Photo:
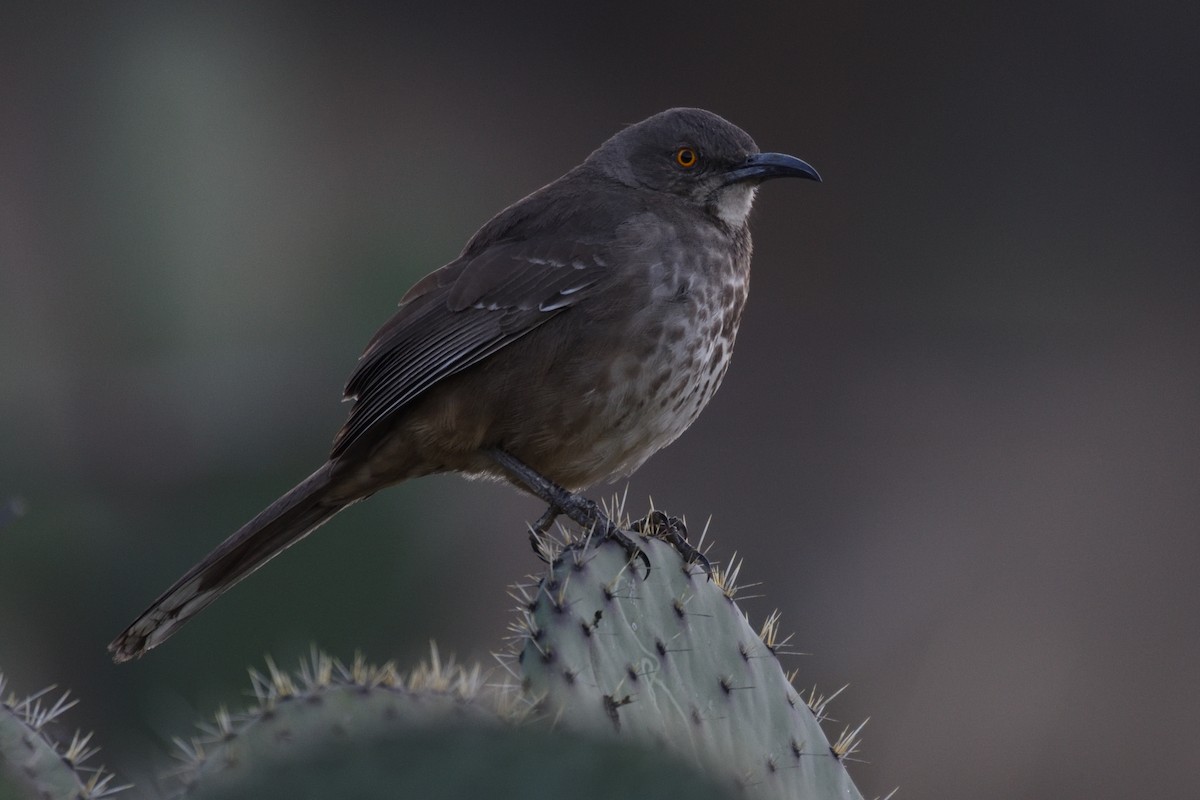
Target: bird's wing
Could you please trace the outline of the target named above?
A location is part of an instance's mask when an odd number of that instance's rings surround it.
[[[528,240],[496,244],[469,258],[460,258],[420,280],[405,296],[393,317],[375,334],[346,385],[345,396],[355,401],[348,419],[334,440],[332,456],[337,457],[374,425],[396,412],[437,382],[470,367],[586,298],[608,272],[605,247],[577,242]]]

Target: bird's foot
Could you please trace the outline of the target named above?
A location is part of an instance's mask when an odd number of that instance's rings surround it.
[[[586,531],[591,531],[591,538],[601,541],[611,540],[620,545],[626,552],[629,562],[639,558],[646,567],[645,578],[649,577],[651,566],[648,556],[630,535],[616,524],[592,501],[578,495],[567,493],[573,502],[564,503],[565,507],[551,506],[530,529],[530,540],[535,552],[542,561],[548,562],[544,540],[545,532],[559,514],[566,515]]]
[[[632,538],[616,524],[591,500],[564,490],[562,505],[551,505],[535,523],[530,526],[529,535],[530,544],[537,557],[545,563],[550,563],[552,559],[548,554],[554,551],[547,547],[546,533],[559,515],[564,515],[576,522],[598,540],[612,540],[619,544],[627,553],[629,560],[640,559],[646,567],[646,578],[650,574],[651,567],[648,557]]]
[[[586,531],[591,531],[592,537],[601,541],[610,540],[620,545],[625,551],[631,564],[635,559],[640,559],[647,569],[643,579],[648,578],[651,571],[651,564],[647,555],[628,532],[624,531],[606,515],[594,501],[574,493],[567,493],[570,500],[570,508],[563,508],[563,512]]]
[[[709,559],[689,542],[686,526],[682,520],[676,517],[670,516],[659,510],[652,510],[644,519],[633,522],[630,528],[644,535],[658,537],[672,545],[680,554],[688,565],[698,564],[710,580],[714,569]]]
[[[490,456],[515,482],[548,504],[548,509],[531,528],[530,541],[539,558],[545,559],[545,550],[542,537],[559,514],[565,515],[600,540],[612,539],[625,549],[630,561],[640,558],[646,567],[646,578],[651,569],[648,557],[627,533],[623,531],[604,514],[596,503],[579,494],[574,493],[542,475],[505,450],[496,448],[487,452]]]

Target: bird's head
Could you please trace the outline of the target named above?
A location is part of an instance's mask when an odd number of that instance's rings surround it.
[[[818,172],[804,161],[789,155],[762,152],[746,132],[717,115],[700,109],[678,108],[662,112],[624,129],[609,139],[588,157],[587,163],[608,177],[628,186],[677,196],[697,205],[735,229],[745,224],[758,185],[769,178],[798,177],[821,181]]]

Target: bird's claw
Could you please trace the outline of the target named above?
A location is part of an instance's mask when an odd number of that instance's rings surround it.
[[[645,551],[625,532],[609,521],[607,528],[601,535],[601,539],[614,541],[624,549],[631,564],[636,559],[640,559],[645,566],[646,570],[643,580],[648,579],[651,571],[651,563]]]
[[[611,540],[620,545],[625,551],[631,564],[635,559],[640,559],[645,566],[646,572],[643,581],[649,577],[651,570],[651,564],[647,555],[628,533],[624,531],[603,513],[595,503],[587,500],[593,535],[602,540]]]
[[[529,527],[529,541],[536,556],[544,563],[550,563],[551,559],[547,555],[548,551],[546,538],[546,534],[557,517],[561,513],[561,509],[551,505],[535,523]]]
[[[645,535],[656,536],[671,544],[689,565],[695,563],[699,565],[710,580],[713,572],[712,564],[706,556],[689,542],[685,523],[680,518],[669,516],[657,509],[651,511],[645,518],[634,522],[631,526],[634,530]]]

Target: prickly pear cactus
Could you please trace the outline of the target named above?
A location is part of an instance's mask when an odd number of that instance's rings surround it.
[[[70,744],[65,747],[54,741],[46,732],[46,728],[77,702],[69,699],[68,693],[63,693],[56,702],[47,705],[43,699],[54,689],[51,687],[21,700],[11,695],[0,703],[0,798],[8,800],[90,800],[111,796],[129,787],[114,785],[113,775],[100,767],[89,767],[86,763],[99,749],[90,746],[91,734],[75,734]],[[0,673],[0,698],[4,693],[4,676]]]
[[[270,674],[253,678],[258,705],[237,717],[222,712],[200,738],[181,744],[185,763],[176,775],[178,795],[206,800],[245,798],[419,797],[430,800],[470,797],[506,798],[571,797],[581,800],[630,796],[655,799],[729,800],[713,783],[682,763],[665,762],[628,744],[561,734],[533,721],[516,687],[493,692],[483,685],[479,672],[442,664],[435,658],[405,680],[389,665],[374,669],[358,661],[350,669],[316,653],[295,678],[270,667]]]
[[[471,702],[481,691],[480,673],[441,663],[435,651],[432,665],[423,665],[406,679],[389,663],[380,667],[368,666],[360,658],[348,667],[316,651],[295,676],[284,672],[268,661],[268,674],[250,671],[257,703],[240,715],[218,710],[212,723],[200,726],[201,734],[188,741],[176,739],[184,765],[173,774],[185,794],[208,797],[235,796],[272,764],[289,764],[294,768],[341,740],[369,740],[381,731],[398,726],[416,727],[432,720],[470,719],[483,726],[495,724],[497,715],[482,703]]]
[[[715,570],[712,579],[696,563],[688,564],[670,544],[652,537],[637,540],[653,567],[646,577],[644,565],[612,541],[585,548],[576,543],[558,552],[548,573],[536,585],[517,589],[520,602],[518,671],[529,694],[540,698],[541,709],[565,729],[613,732],[657,743],[740,787],[745,796],[760,798],[861,798],[841,761],[857,747],[857,729],[831,745],[819,725],[826,699],[814,696],[807,703],[793,687],[777,659],[777,613],[756,633],[734,601],[736,570]]]

